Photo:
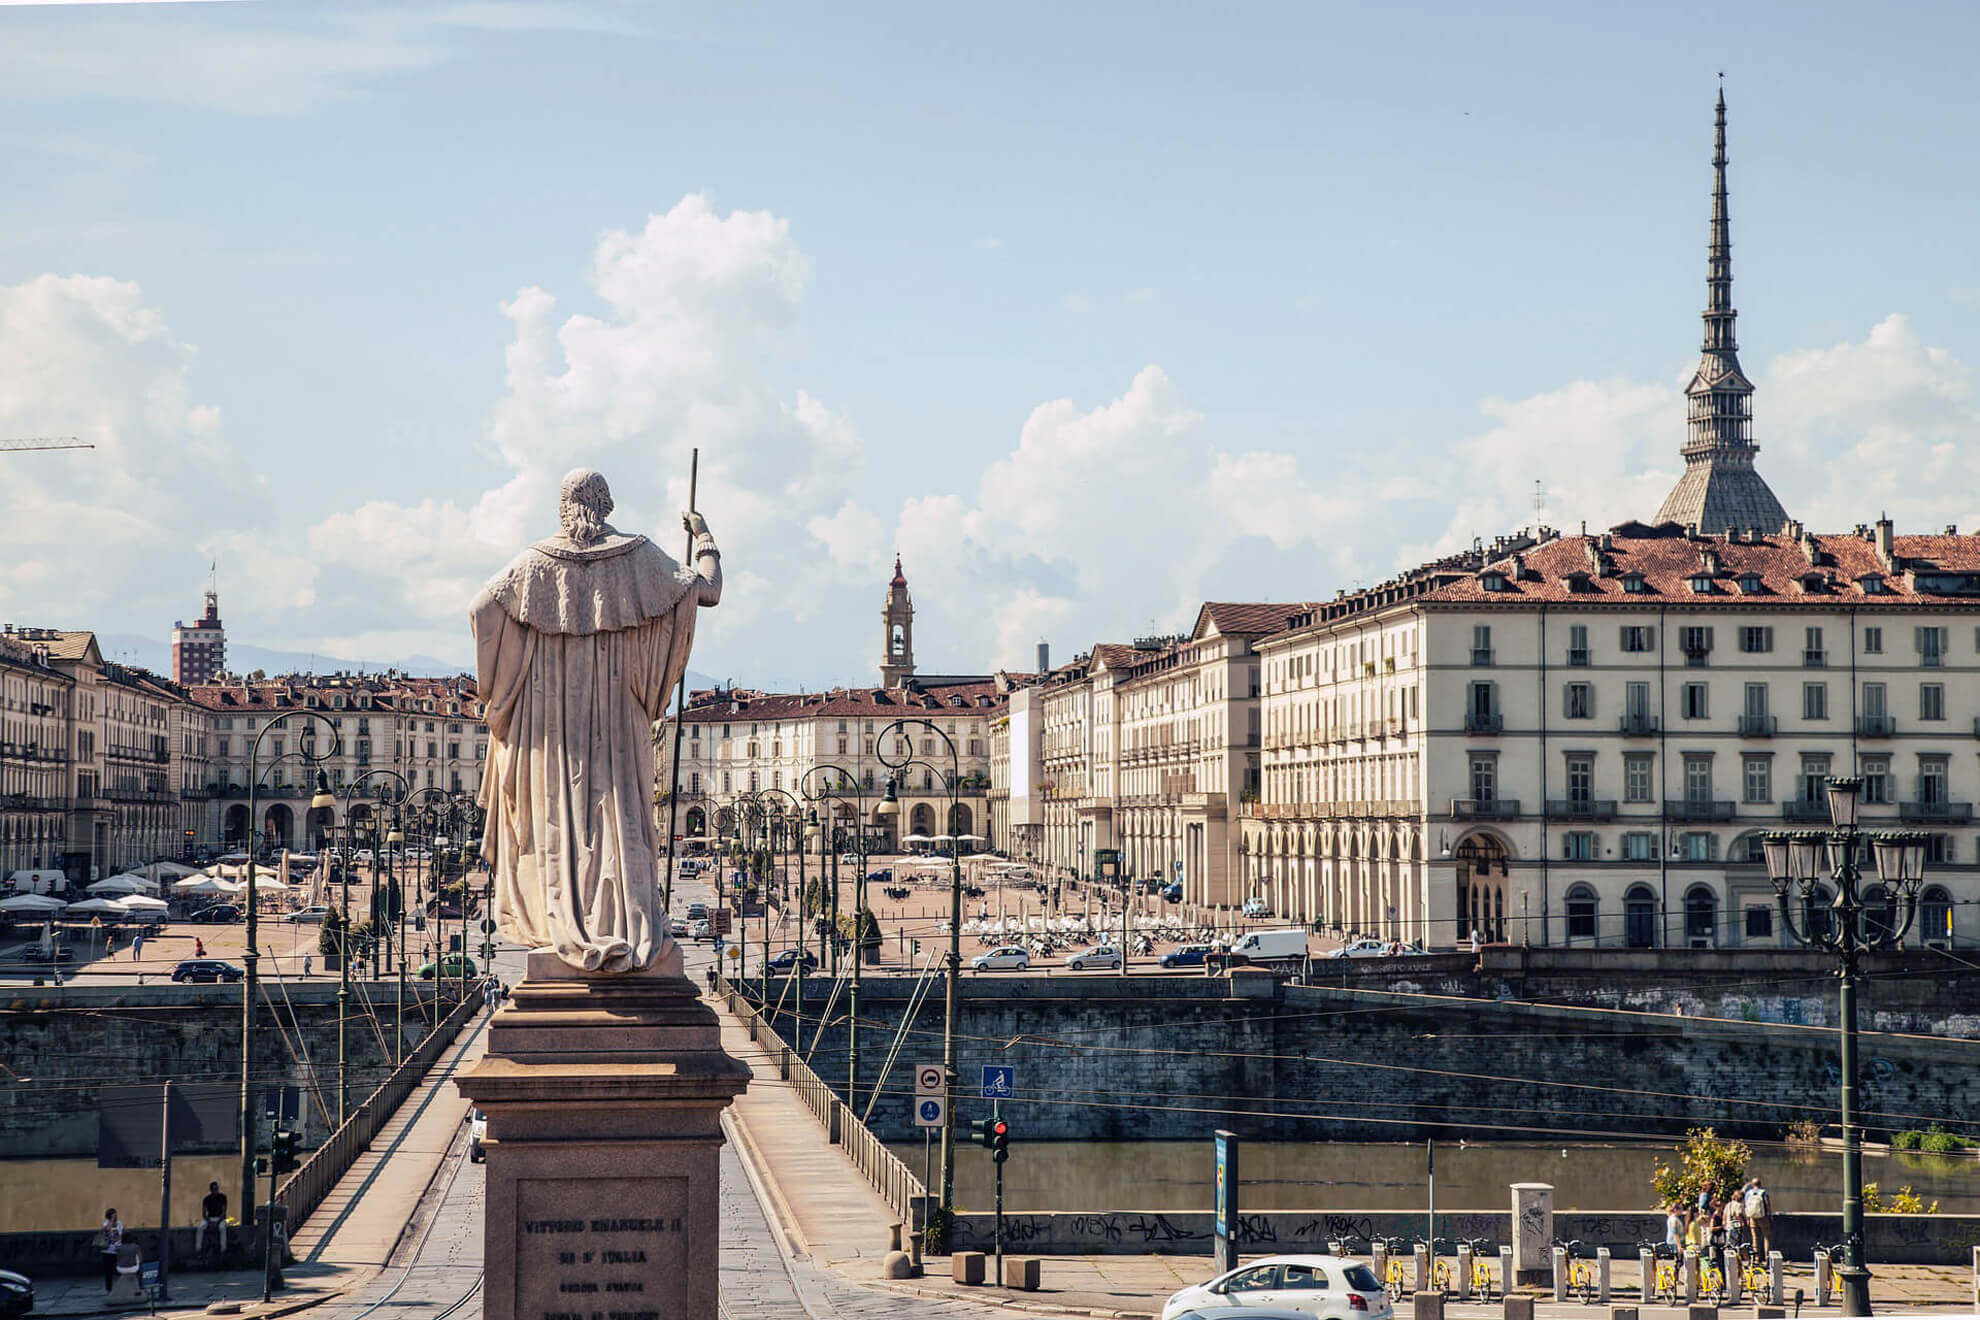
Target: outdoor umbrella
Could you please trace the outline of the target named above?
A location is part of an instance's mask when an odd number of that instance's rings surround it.
[[[129,916],[130,910],[122,902],[108,898],[96,897],[66,905],[64,916]]]
[[[232,894],[238,892],[240,886],[205,874],[197,874],[177,882],[173,887],[174,894]]]
[[[930,836],[919,834],[910,834],[902,838],[901,842],[906,843],[929,843],[934,841]]]
[[[179,878],[196,873],[196,868],[175,862],[161,861],[148,864],[146,871],[154,877],[169,878]]]
[[[156,888],[151,882],[138,875],[124,873],[100,880],[86,887],[87,893],[115,897],[146,892]]]
[[[130,912],[164,912],[169,906],[165,900],[144,895],[133,895],[118,901]]]
[[[64,901],[46,895],[28,894],[22,894],[0,900],[0,911],[12,913],[51,913],[61,911],[68,906]]]

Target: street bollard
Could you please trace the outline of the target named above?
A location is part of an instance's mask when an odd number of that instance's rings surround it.
[[[1827,1251],[1816,1251],[1813,1259],[1815,1279],[1815,1302],[1818,1307],[1826,1307],[1831,1293],[1833,1261]]]
[[[1469,1243],[1461,1243],[1457,1249],[1456,1284],[1458,1301],[1470,1301],[1472,1285],[1473,1249]],[[1976,1259],[1980,1261],[1980,1249],[1976,1249]]]
[[[1980,1246],[1975,1246],[1972,1251],[1972,1267],[1973,1273],[1972,1290],[1974,1309],[1980,1313]]]
[[[1723,1254],[1724,1297],[1726,1305],[1737,1305],[1743,1300],[1744,1284],[1741,1259],[1738,1250],[1731,1248],[1726,1248]]]
[[[1639,1320],[1640,1311],[1638,1307],[1615,1305],[1609,1307],[1609,1320]]]
[[[1784,1269],[1784,1258],[1779,1250],[1769,1252],[1768,1262],[1770,1294],[1768,1300],[1773,1306],[1780,1307],[1785,1305],[1785,1292],[1783,1279]],[[1976,1307],[1980,1307],[1980,1284],[1976,1284]],[[1976,1270],[1980,1270],[1980,1249],[1976,1249]]]
[[[1502,1290],[1502,1312],[1503,1320],[1534,1320],[1535,1302],[1533,1296],[1529,1294],[1515,1296]]]
[[[1428,1292],[1431,1287],[1431,1267],[1430,1248],[1428,1244],[1419,1243],[1413,1249],[1414,1281],[1412,1291],[1419,1294]]]
[[[1498,1289],[1502,1298],[1510,1295],[1515,1277],[1513,1269],[1513,1251],[1511,1245],[1502,1245],[1499,1249],[1499,1258],[1500,1272],[1498,1278]]]
[[[1640,1284],[1639,1295],[1640,1301],[1645,1307],[1652,1301],[1655,1284],[1656,1257],[1653,1250],[1640,1248],[1638,1253],[1640,1273]]]
[[[1441,1292],[1419,1291],[1413,1294],[1411,1301],[1411,1320],[1445,1320],[1445,1295]]]
[[[1553,1301],[1564,1302],[1567,1298],[1568,1273],[1565,1248],[1556,1246],[1551,1251]]]
[[[1685,1306],[1689,1307],[1697,1304],[1700,1291],[1700,1264],[1697,1251],[1687,1248],[1684,1253],[1682,1261],[1682,1286]]]
[[[1371,1266],[1377,1280],[1386,1286],[1388,1254],[1386,1243],[1379,1240],[1371,1242]]]
[[[1611,1301],[1611,1251],[1606,1247],[1599,1247],[1597,1251],[1597,1274],[1598,1302],[1602,1305],[1609,1305]]]

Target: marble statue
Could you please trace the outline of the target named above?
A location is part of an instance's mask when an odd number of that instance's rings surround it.
[[[663,717],[688,661],[698,609],[718,603],[722,584],[719,553],[700,514],[685,514],[695,567],[683,567],[644,536],[619,533],[606,520],[614,505],[605,479],[594,470],[578,469],[565,476],[560,493],[560,534],[528,547],[481,590],[470,611],[490,743],[479,798],[487,816],[483,853],[493,871],[498,926],[504,935],[586,972],[619,973],[648,969],[672,947],[659,897],[660,840],[654,813],[653,721]]]

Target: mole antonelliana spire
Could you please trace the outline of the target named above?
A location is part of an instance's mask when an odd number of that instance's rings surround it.
[[[1737,357],[1736,314],[1732,298],[1732,260],[1728,206],[1725,101],[1722,87],[1717,102],[1713,200],[1708,253],[1708,304],[1703,314],[1704,330],[1701,362],[1687,389],[1687,435],[1681,451],[1686,470],[1663,503],[1656,521],[1694,525],[1703,533],[1721,533],[1733,530],[1778,531],[1788,519],[1783,507],[1753,466],[1758,447],[1751,438],[1753,385],[1744,374]]]

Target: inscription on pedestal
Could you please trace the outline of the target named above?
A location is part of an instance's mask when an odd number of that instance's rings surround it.
[[[516,1320],[674,1320],[687,1314],[682,1288],[688,1265],[688,1179],[683,1177],[595,1178],[522,1178],[517,1181]]]

